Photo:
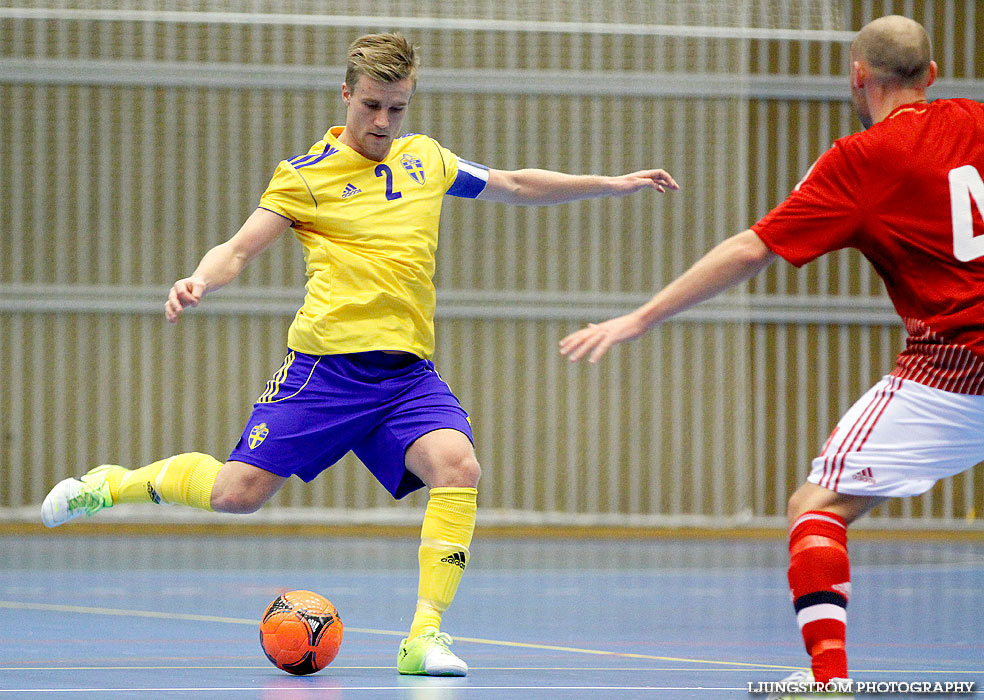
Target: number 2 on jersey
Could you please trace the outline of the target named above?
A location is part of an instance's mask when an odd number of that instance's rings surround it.
[[[385,176],[386,184],[386,199],[390,201],[398,199],[402,197],[402,192],[393,192],[393,174],[390,168],[384,164],[378,164],[375,169],[374,172],[377,177],[381,177]]]
[[[969,262],[984,255],[984,235],[974,237],[973,220],[972,199],[979,212],[984,216],[984,181],[976,168],[970,164],[952,170],[948,173],[950,190],[954,256],[961,262]]]

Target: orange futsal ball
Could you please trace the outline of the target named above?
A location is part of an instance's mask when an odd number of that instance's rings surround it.
[[[260,624],[260,642],[266,656],[275,666],[295,675],[305,675],[317,672],[332,662],[339,650],[343,635],[343,626],[335,606],[324,597],[311,591],[299,590],[282,594],[269,605],[263,615]]]

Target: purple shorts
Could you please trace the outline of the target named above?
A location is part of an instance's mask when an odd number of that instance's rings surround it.
[[[295,475],[308,482],[352,450],[376,478],[397,500],[425,484],[405,466],[405,451],[420,436],[437,429],[452,428],[474,440],[466,412],[430,362],[411,355],[374,352],[317,356],[290,351],[256,403],[249,421],[229,459],[244,462],[284,477]]]

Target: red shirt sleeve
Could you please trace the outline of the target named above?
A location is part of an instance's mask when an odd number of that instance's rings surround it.
[[[838,141],[818,159],[787,199],[751,227],[772,251],[797,267],[801,266],[826,253],[846,247],[857,247],[857,238],[861,230],[862,210],[859,202],[858,173],[849,163],[844,148]]]

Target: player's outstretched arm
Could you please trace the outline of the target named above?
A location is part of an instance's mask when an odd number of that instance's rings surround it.
[[[618,176],[574,175],[541,169],[525,169],[509,171],[490,169],[486,187],[477,198],[492,201],[522,205],[544,205],[557,204],[592,198],[628,195],[649,188],[661,192],[680,189],[678,185],[666,171],[659,169],[644,170]]]
[[[266,209],[258,208],[251,215],[235,235],[227,241],[209,250],[202,259],[195,271],[190,277],[176,281],[169,292],[165,307],[165,318],[172,323],[176,323],[185,307],[196,307],[206,293],[216,290],[232,281],[256,255],[260,253],[289,228],[291,221]]]
[[[628,314],[597,324],[592,324],[560,340],[560,352],[574,362],[588,355],[589,362],[596,363],[614,345],[638,337],[654,326],[685,310],[757,275],[777,257],[752,230],[747,230],[720,243],[683,274],[654,296],[650,301]]]

